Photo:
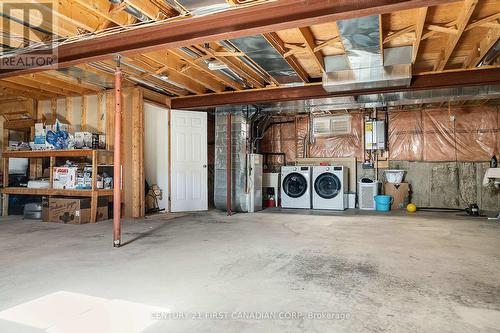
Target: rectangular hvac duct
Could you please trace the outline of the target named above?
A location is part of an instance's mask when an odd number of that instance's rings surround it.
[[[247,175],[247,169],[246,160],[248,151],[247,149],[248,123],[243,111],[236,112],[231,110],[232,116],[232,160],[232,164],[231,168],[232,172],[232,210],[235,212],[249,212],[246,177]],[[218,109],[216,112],[215,123],[215,172],[214,201],[216,209],[226,210],[227,192],[227,112]]]
[[[261,35],[255,35],[257,36],[252,36],[233,39],[230,41],[270,75],[276,79],[279,82],[283,84],[297,82],[302,82],[302,81],[295,71],[283,58],[269,42]]]
[[[347,55],[341,55],[325,57],[325,72],[323,78],[324,89],[328,92],[333,92],[391,87],[408,86],[411,82],[412,71],[411,66],[412,46],[385,49],[383,58],[380,46],[380,29],[378,16],[364,17],[338,21],[337,23],[342,41]]]

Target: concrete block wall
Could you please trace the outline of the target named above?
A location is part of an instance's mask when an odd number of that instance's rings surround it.
[[[482,186],[483,177],[490,163],[484,162],[431,162],[409,161],[390,161],[389,165],[391,169],[401,169],[407,171],[405,181],[411,184],[412,192],[412,200],[417,206],[424,207],[464,208],[471,203],[477,203],[481,210],[495,212],[500,210],[500,191],[491,186],[487,187]],[[365,177],[374,178],[374,170],[370,169],[364,169],[358,163],[358,179]],[[383,180],[383,169],[379,169],[379,179]]]

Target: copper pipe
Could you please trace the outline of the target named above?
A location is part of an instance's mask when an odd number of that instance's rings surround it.
[[[121,129],[122,107],[122,73],[119,62],[115,72],[115,113],[114,136],[114,181],[113,204],[114,213],[113,218],[113,243],[114,247],[120,247],[121,243]]]
[[[231,113],[228,113],[227,118],[227,162],[227,200],[226,198],[227,206],[227,215],[230,216],[232,215],[232,117]]]

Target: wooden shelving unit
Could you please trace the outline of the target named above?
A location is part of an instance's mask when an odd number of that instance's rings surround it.
[[[99,163],[99,158],[104,158],[107,164],[112,157],[113,152],[108,150],[73,149],[75,150],[54,150],[32,151],[6,151],[2,153],[3,161],[3,188],[1,192],[3,195],[3,207],[2,216],[8,215],[8,207],[9,195],[32,195],[55,196],[87,197],[91,197],[91,224],[96,222],[98,198],[104,196],[113,197],[113,190],[103,190],[97,189],[97,179]],[[9,158],[20,158],[37,159],[46,158],[50,159],[50,178],[49,182],[52,187],[53,181],[53,169],[56,165],[56,158],[62,158],[65,157],[92,157],[92,189],[79,190],[73,189],[54,189],[50,188],[44,189],[39,189],[20,187],[9,187]]]

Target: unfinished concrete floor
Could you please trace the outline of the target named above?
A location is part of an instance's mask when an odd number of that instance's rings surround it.
[[[111,222],[94,225],[59,225],[11,218],[0,220],[0,319],[0,332],[124,332],[142,330],[146,332],[488,332],[498,332],[500,328],[500,226],[491,220],[458,218],[455,214],[377,215],[311,214],[305,211],[271,210],[255,214],[239,214],[229,218],[220,212],[192,214],[171,220],[154,217],[143,221],[123,223],[123,239],[131,242],[119,249],[111,248]],[[310,319],[310,311],[328,317]],[[217,313],[219,320],[205,319]],[[269,319],[256,320],[261,315]]]

